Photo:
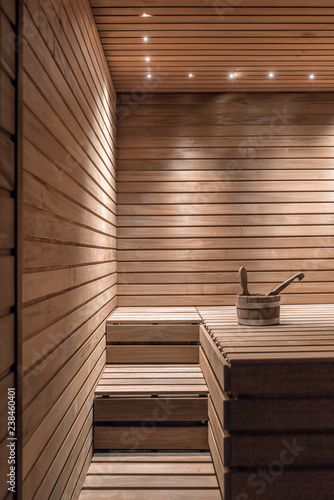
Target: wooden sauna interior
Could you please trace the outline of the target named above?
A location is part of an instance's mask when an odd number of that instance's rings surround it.
[[[333,435],[334,383],[334,243],[334,3],[327,0],[0,0],[0,279],[1,302],[0,319],[0,500],[132,499],[275,500],[329,500],[333,498]],[[103,396],[114,369],[120,378],[131,369],[143,387],[137,394],[183,393],[176,379],[188,376],[187,399],[180,404],[178,419],[189,423],[164,429],[175,454],[155,455],[156,462],[169,460],[170,478],[148,493],[142,485],[134,492],[129,482],[112,496],[113,488],[94,489],[94,472],[103,460],[92,449],[111,448],[117,426],[126,425],[119,415],[136,410],[119,397],[106,417]],[[267,366],[258,359],[248,366],[238,348],[249,341],[234,325],[234,296],[241,291],[237,271],[242,264],[247,268],[251,293],[267,292],[299,270],[305,273],[305,281],[292,284],[282,295],[282,318],[297,325],[283,330],[292,335],[295,364],[289,361]],[[304,455],[295,471],[277,479],[275,492],[256,496],[233,485],[246,482],[248,472],[273,460],[265,436],[273,432],[279,443],[285,419],[260,419],[253,397],[270,417],[281,411],[269,402],[280,396],[296,419],[292,421],[306,447],[326,450]],[[7,390],[16,388],[16,492],[8,492]],[[284,489],[286,484],[318,484],[316,497]],[[149,370],[157,377],[175,378],[158,389],[143,389]],[[120,452],[103,465],[106,470],[132,459]],[[194,482],[183,486],[178,471],[179,460]],[[93,445],[93,411],[94,393],[99,424]],[[174,450],[188,446],[193,434],[195,452],[178,455]],[[243,449],[266,450],[250,463]],[[142,471],[155,454],[137,456]],[[219,408],[230,413],[225,426],[219,423]],[[240,455],[228,447],[235,432]],[[173,497],[169,489],[173,482],[181,485]],[[95,444],[105,435],[108,445]],[[201,424],[195,429],[193,410]],[[220,369],[226,378],[219,386]],[[145,367],[161,360],[156,369]],[[113,414],[115,424],[106,429]],[[236,475],[226,473],[226,463]],[[304,351],[313,351],[305,362]]]

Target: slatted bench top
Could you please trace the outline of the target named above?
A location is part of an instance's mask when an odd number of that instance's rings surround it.
[[[201,318],[195,307],[119,307],[114,310],[107,320],[107,324],[134,324],[132,323],[141,324],[164,323],[189,324],[189,323],[198,324],[201,322]]]
[[[306,359],[310,362],[323,360],[327,362],[334,361],[334,305],[324,304],[317,304],[313,305],[281,305],[281,321],[279,325],[271,326],[254,327],[238,325],[235,306],[209,307],[199,307],[198,310],[206,327],[224,354],[226,361],[230,364],[252,360],[257,362],[270,360],[298,362]]]
[[[107,365],[99,381],[99,383],[95,392],[96,396],[123,396],[134,395],[141,396],[164,395],[208,395],[208,389],[199,365],[167,365],[157,364],[137,365],[132,364],[130,365]]]
[[[112,499],[135,500],[169,500],[173,499],[186,500],[222,500],[210,453],[140,453],[134,454],[107,454],[95,455],[91,463],[79,500],[107,500]]]

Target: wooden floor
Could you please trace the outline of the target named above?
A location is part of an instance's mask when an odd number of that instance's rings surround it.
[[[206,453],[153,453],[125,454],[107,454],[95,455],[89,469],[79,500],[222,500],[210,454]]]

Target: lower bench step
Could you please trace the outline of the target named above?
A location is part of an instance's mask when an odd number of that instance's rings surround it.
[[[128,453],[95,455],[90,467],[80,495],[79,500],[169,500],[173,499],[182,500],[222,500],[211,458],[209,453],[190,453]]]
[[[161,422],[176,421],[202,421],[208,419],[208,401],[207,397],[142,397],[122,398],[112,397],[110,398],[96,397],[94,401],[94,422],[114,422],[137,421]]]
[[[127,450],[131,451],[142,450],[208,450],[208,430],[207,425],[172,426],[159,426],[153,421],[147,421],[137,425],[121,426],[94,426],[94,450]]]

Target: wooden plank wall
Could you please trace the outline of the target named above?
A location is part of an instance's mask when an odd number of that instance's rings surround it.
[[[333,156],[334,152],[333,93],[229,94],[139,94],[119,95],[118,122],[118,300],[119,306],[233,304],[239,289],[237,269],[243,264],[249,272],[250,292],[266,292],[298,270],[306,273],[304,282],[291,285],[283,294],[283,303],[333,303],[334,181]]]
[[[16,76],[15,57],[15,35],[16,15],[15,2],[1,0],[0,5],[0,155],[0,290],[1,303],[0,310],[0,336],[1,340],[0,359],[0,467],[1,474],[0,489],[0,500],[14,498],[7,490],[8,486],[6,474],[9,473],[7,439],[7,416],[8,388],[14,388],[15,334],[15,319],[14,315],[15,297],[15,258],[14,254],[15,238],[15,131],[15,114],[16,110],[15,85]]]
[[[23,499],[75,499],[91,458],[92,436],[92,407],[94,387],[105,364],[105,320],[116,305],[115,212],[115,93],[89,6],[88,0],[24,0],[25,39],[24,44],[24,230],[23,317],[23,415],[24,446],[23,455]]]

